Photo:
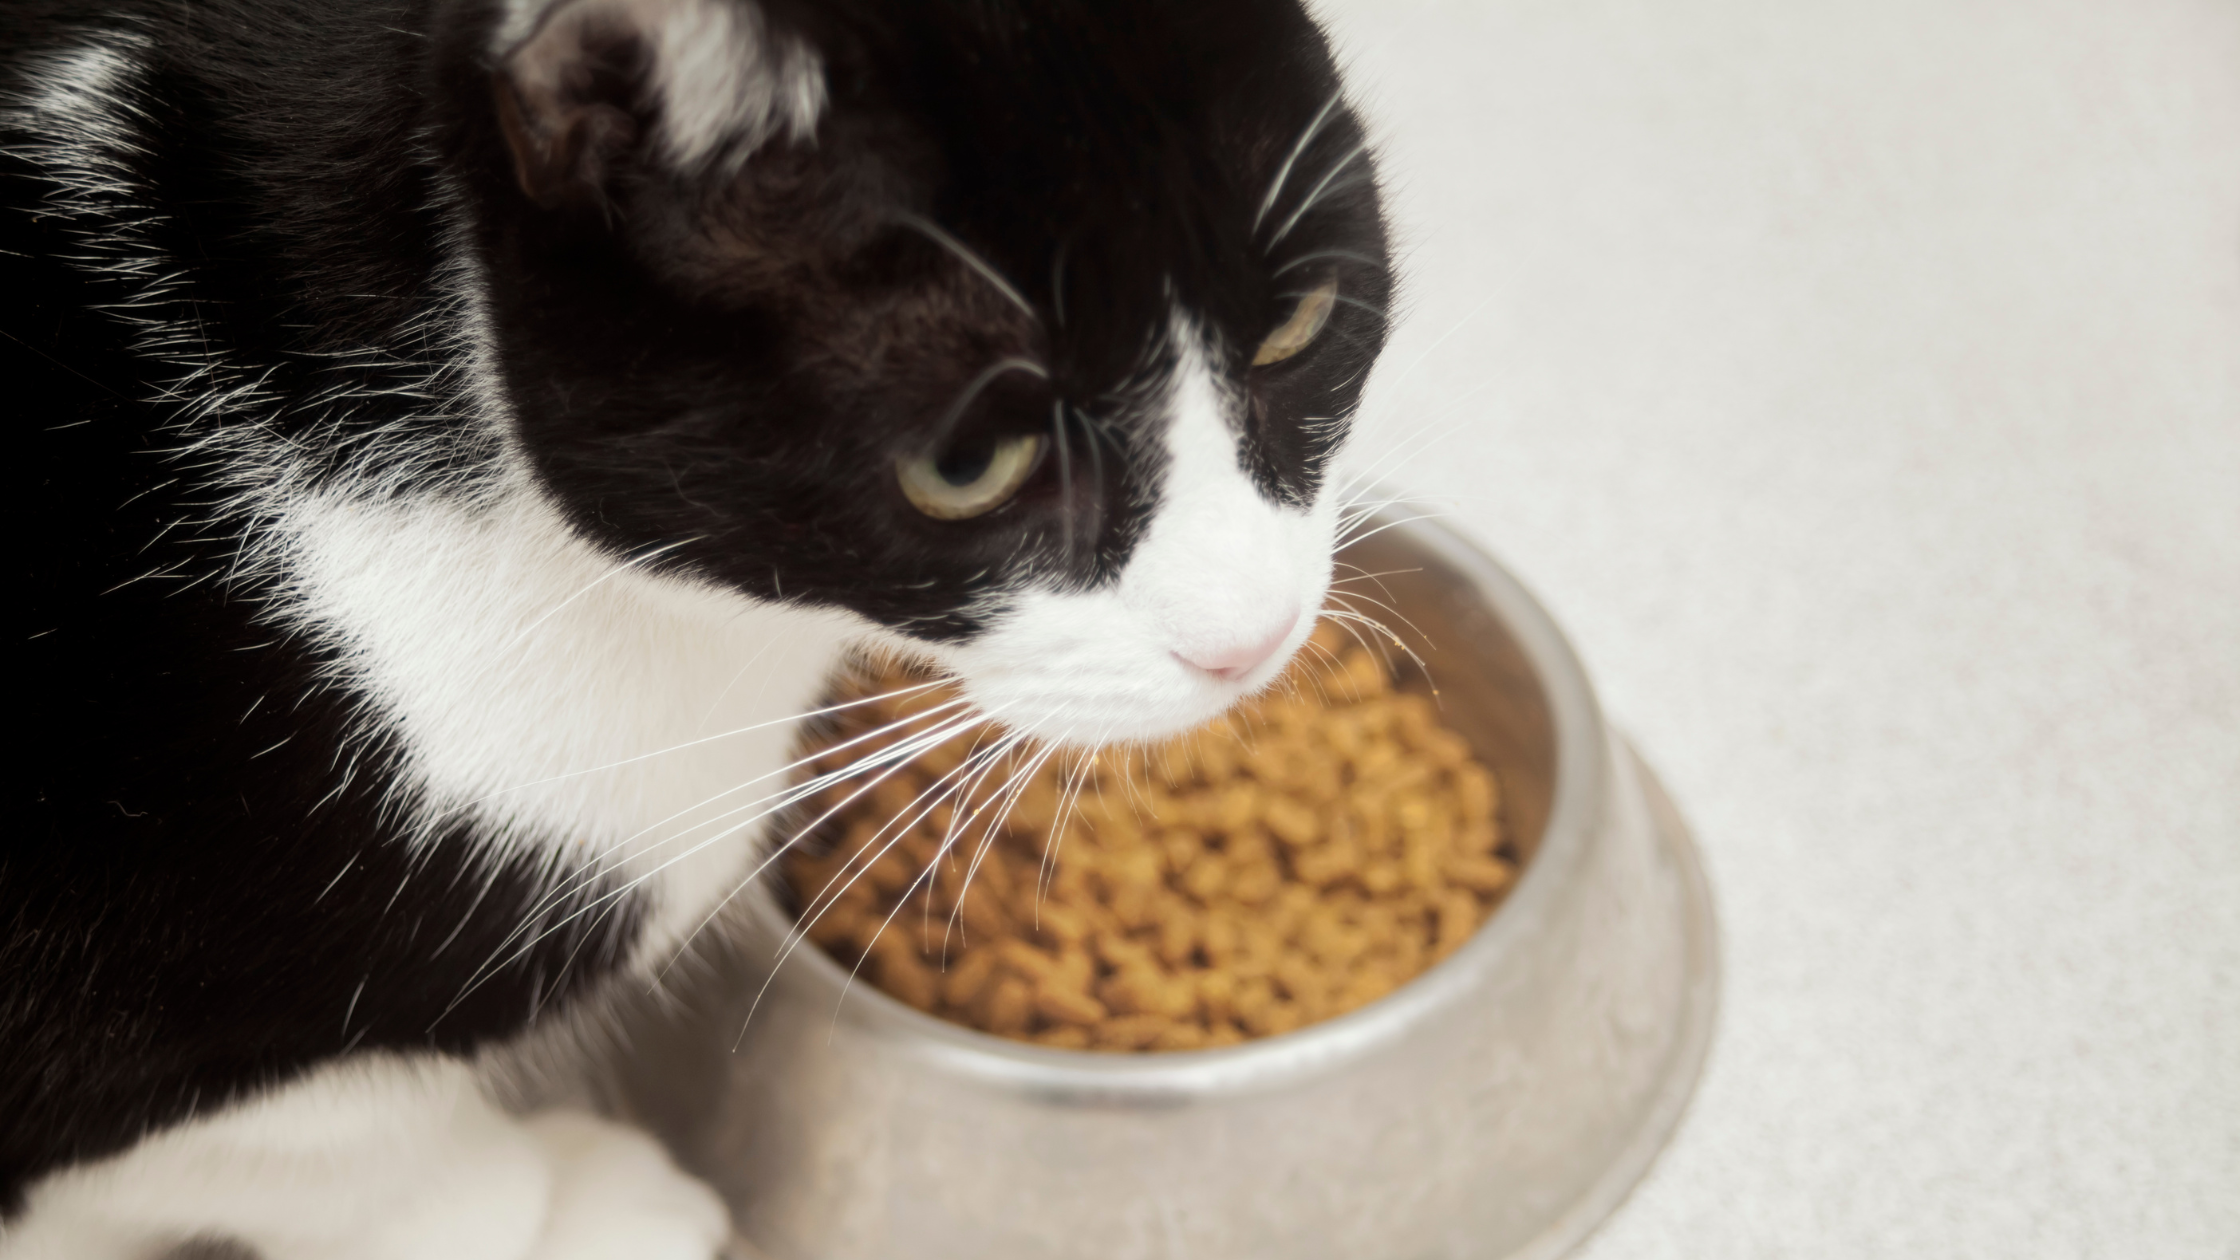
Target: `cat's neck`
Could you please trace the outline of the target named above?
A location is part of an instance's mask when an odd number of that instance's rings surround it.
[[[858,623],[848,615],[766,604],[649,571],[646,559],[607,555],[570,530],[542,493],[524,480],[480,495],[379,501],[339,494],[311,496],[291,506],[279,524],[291,592],[282,617],[331,647],[350,686],[366,699],[368,729],[384,731],[399,754],[399,796],[417,843],[431,843],[463,814],[488,844],[549,854],[562,879],[606,871],[611,879],[641,880],[654,895],[648,946],[686,934],[743,876],[774,794],[782,791],[798,716],[812,707]]]

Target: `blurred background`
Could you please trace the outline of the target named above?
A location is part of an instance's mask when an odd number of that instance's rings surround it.
[[[1724,1010],[1704,1084],[1675,1142],[1634,1197],[1585,1249],[1587,1257],[2240,1256],[2240,4],[2229,0],[1658,0],[1349,0],[1322,4],[1377,133],[1410,282],[1404,323],[1373,387],[1356,460],[1489,546],[1535,588],[1575,639],[1612,715],[1660,770],[1697,830],[1723,920]]]

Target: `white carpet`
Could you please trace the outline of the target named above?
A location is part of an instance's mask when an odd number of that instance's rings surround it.
[[[1589,1257],[2231,1257],[2240,1254],[2240,4],[2210,0],[1878,0],[1874,3],[1362,0],[1327,7],[1382,136],[1411,278],[1411,313],[1377,380],[1365,448],[1513,565],[1573,634],[1615,720],[1635,735],[1698,829],[1719,901],[1727,975],[1721,1027],[1702,1090],[1678,1138],[1638,1193],[1585,1249]]]

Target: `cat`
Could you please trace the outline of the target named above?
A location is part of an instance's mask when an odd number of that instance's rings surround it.
[[[797,781],[787,750],[848,653],[899,652],[954,677],[973,706],[950,715],[1080,747],[1153,738],[1201,724],[1271,681],[1306,637],[1329,588],[1342,508],[1331,469],[1387,332],[1394,280],[1373,155],[1323,34],[1295,0],[417,0],[14,3],[0,17],[0,240],[12,424],[35,451],[17,464],[24,759],[0,889],[0,1252],[77,1260],[239,1245],[262,1257],[711,1257],[727,1244],[725,1209],[643,1133],[578,1109],[509,1110],[495,1067],[532,1044],[566,1058],[622,981],[641,990],[756,870],[765,821]]]

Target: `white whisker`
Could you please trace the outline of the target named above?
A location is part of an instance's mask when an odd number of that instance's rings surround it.
[[[948,250],[995,287],[1011,302],[1032,319],[1040,318],[1025,297],[986,260],[960,240],[930,220],[912,212],[902,211],[895,216],[902,222],[921,232]]]
[[[594,589],[625,572],[648,563],[669,552],[702,540],[699,535],[659,546],[627,560],[588,583],[538,616],[519,632],[513,640],[506,644],[500,655],[508,653],[547,621]]]
[[[1010,371],[1024,371],[1043,379],[1048,377],[1048,371],[1035,361],[1015,356],[1010,356],[998,360],[982,370],[960,393],[933,431],[937,438],[946,438],[952,427],[981,392],[998,377]]]
[[[1255,234],[1280,195],[1295,164],[1311,144],[1342,99],[1342,90],[1334,93],[1314,116],[1279,167],[1255,216],[1253,227]]]
[[[977,714],[966,714],[936,728],[936,732],[923,732],[885,748],[841,770],[828,773],[700,823],[631,856],[642,858],[699,830],[767,802],[776,802],[746,819],[726,827],[590,901],[556,923],[523,942],[508,956],[506,948],[532,928],[539,916],[588,890],[591,886],[620,868],[618,863],[585,868],[534,907],[521,925],[498,943],[491,956],[474,972],[450,1006],[456,1006],[506,963],[520,957],[533,946],[604,903],[613,902],[673,866],[781,810],[859,772],[861,766],[889,758],[898,749],[929,736],[935,741],[984,718]],[[917,748],[892,758],[892,763],[877,777],[817,821],[822,821],[901,768],[923,748]],[[929,710],[903,718],[861,738],[868,738],[903,722],[914,720],[936,710]],[[600,855],[602,859],[630,842],[626,840],[608,848]],[[797,760],[795,766],[809,763],[825,752]],[[785,771],[781,769],[748,782],[758,782]],[[750,880],[769,864],[767,860],[748,876]],[[672,820],[692,811],[688,809],[671,815]],[[719,799],[737,787],[709,799]],[[650,826],[629,839],[644,835]]]
[[[945,681],[937,679],[916,686],[826,706],[781,718],[751,724],[593,767],[563,773],[491,792],[458,805],[438,816],[445,818],[516,792],[523,791],[582,776],[616,769],[712,742],[787,724],[800,722],[943,685]],[[793,768],[788,765],[773,774]]]
[[[1369,144],[1364,141],[1350,151],[1332,167],[1294,210],[1270,240],[1270,246],[1280,242],[1321,199],[1333,190],[1331,185],[1336,176],[1368,152]]]

